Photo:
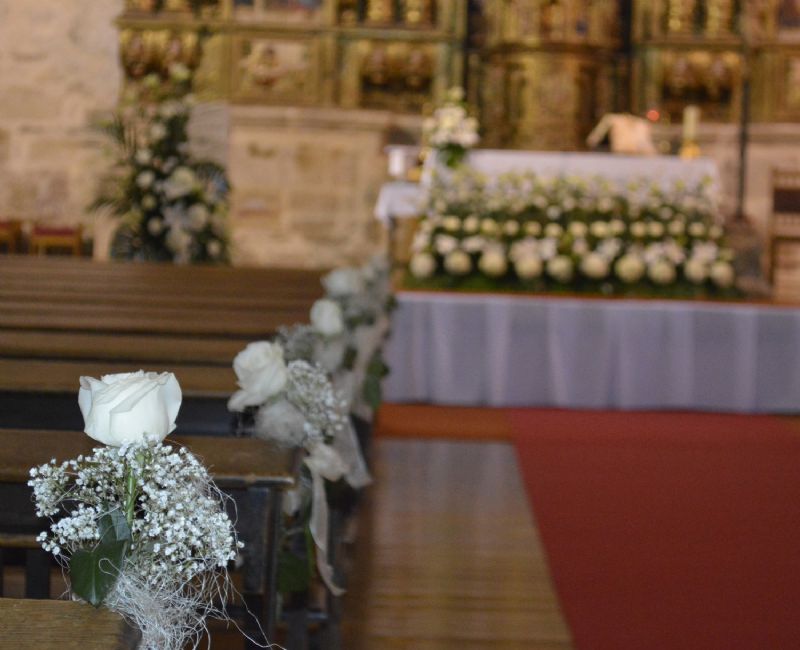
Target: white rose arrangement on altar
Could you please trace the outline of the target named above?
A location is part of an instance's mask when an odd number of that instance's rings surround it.
[[[670,186],[637,181],[620,188],[599,177],[587,178],[564,177],[545,178],[531,174],[507,174],[491,180],[465,166],[448,175],[434,175],[427,211],[413,242],[406,283],[413,287],[603,293],[607,295],[655,295],[668,297],[737,296],[732,251],[724,245],[724,233],[706,180],[691,188],[679,180]]]
[[[143,650],[180,650],[190,643],[197,648],[209,615],[226,619],[225,604],[231,585],[226,568],[241,546],[225,509],[225,500],[200,462],[184,448],[174,448],[162,442],[173,429],[182,398],[179,385],[172,373],[138,373],[81,378],[79,405],[84,416],[86,434],[108,446],[94,448],[91,455],[59,463],[54,460],[30,471],[37,514],[53,521],[48,531],[40,534],[37,540],[68,569],[73,597],[115,611],[142,630]]]
[[[433,115],[423,120],[423,143],[435,150],[441,162],[449,168],[456,168],[462,163],[468,151],[477,145],[479,140],[477,119],[469,115],[462,88],[456,87],[449,90],[443,104],[434,111]]]
[[[189,92],[191,80],[184,66],[175,65],[166,80],[155,74],[146,76],[139,85],[132,87],[122,109],[104,129],[113,141],[119,156],[110,173],[101,180],[99,196],[92,205],[93,209],[108,208],[122,220],[112,243],[112,257],[188,263],[225,263],[229,262],[228,203],[228,182],[223,168],[214,162],[197,160],[190,155],[187,130],[193,102]]]

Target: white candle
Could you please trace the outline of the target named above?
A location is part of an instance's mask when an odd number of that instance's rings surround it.
[[[388,169],[389,174],[392,178],[399,179],[404,179],[407,171],[407,155],[404,149],[396,147],[389,148]]]
[[[700,118],[700,108],[695,105],[690,105],[685,107],[683,114],[683,142],[696,142],[697,135]]]

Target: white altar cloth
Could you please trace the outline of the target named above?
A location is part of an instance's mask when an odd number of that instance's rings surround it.
[[[800,412],[800,309],[754,304],[642,300],[617,300],[427,292],[400,292],[386,359],[392,371],[385,384],[386,401],[486,406],[528,406],[609,409],[688,409],[745,412]]]

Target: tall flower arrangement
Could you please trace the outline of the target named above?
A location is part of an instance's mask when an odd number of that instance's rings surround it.
[[[230,582],[226,568],[241,546],[226,511],[223,497],[200,462],[184,448],[174,448],[161,442],[173,429],[181,399],[180,387],[172,373],[139,373],[110,375],[97,379],[82,377],[78,401],[85,419],[86,433],[106,446],[94,448],[91,455],[58,463],[55,459],[30,471],[37,515],[51,518],[52,524],[37,540],[69,570],[71,592],[75,598],[114,610],[141,629],[144,650],[181,650],[189,641],[197,648],[208,616],[226,617],[224,609]]]
[[[229,261],[229,239],[227,221],[228,201],[228,183],[224,170],[214,162],[194,160],[189,151],[187,128],[191,113],[190,72],[180,63],[170,67],[168,80],[152,73],[131,90],[121,109],[105,129],[115,145],[118,157],[110,173],[102,179],[100,192],[92,208],[108,207],[121,221],[112,243],[112,256],[118,258],[169,261],[177,263],[225,263]]]
[[[436,176],[430,193],[429,210],[412,245],[413,252],[409,266],[410,283],[415,286],[546,291],[585,291],[609,294],[647,294],[669,296],[735,295],[734,283],[733,252],[724,246],[724,235],[706,180],[693,187],[679,181],[668,187],[637,180],[620,189],[602,178],[544,178],[531,174],[509,174],[492,181],[465,167],[443,180]]]
[[[425,144],[435,150],[440,161],[449,168],[456,168],[462,163],[468,151],[476,145],[479,140],[477,119],[469,115],[463,89],[458,86],[449,90],[442,105],[434,110],[434,114],[423,121],[423,140]]]

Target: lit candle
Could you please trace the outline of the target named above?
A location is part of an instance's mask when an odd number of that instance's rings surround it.
[[[697,137],[698,127],[700,119],[700,108],[695,105],[690,105],[685,107],[683,114],[683,139],[684,143],[690,142],[695,144]]]

